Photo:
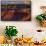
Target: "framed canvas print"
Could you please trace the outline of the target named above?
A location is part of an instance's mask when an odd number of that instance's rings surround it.
[[[31,1],[26,1],[28,2],[24,1],[1,1],[1,21],[31,21]]]

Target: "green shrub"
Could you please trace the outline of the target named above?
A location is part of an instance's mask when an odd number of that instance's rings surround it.
[[[36,19],[40,21],[46,20],[46,14],[43,14],[36,16]]]
[[[6,26],[5,32],[6,31],[5,33],[7,37],[8,36],[10,39],[12,36],[16,36],[18,32],[15,26]]]

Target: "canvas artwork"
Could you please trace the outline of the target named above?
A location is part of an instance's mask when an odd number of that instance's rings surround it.
[[[1,1],[1,21],[31,21],[31,1],[30,1],[26,3],[23,1]]]

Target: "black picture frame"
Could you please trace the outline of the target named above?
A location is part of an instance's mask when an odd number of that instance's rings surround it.
[[[1,21],[31,21],[31,1],[27,2],[29,3],[24,3],[24,1],[1,1]]]

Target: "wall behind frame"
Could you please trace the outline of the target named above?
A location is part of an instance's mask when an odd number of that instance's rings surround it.
[[[32,13],[31,17],[31,21],[26,21],[28,22],[22,21],[18,22],[14,21],[0,21],[0,35],[3,35],[5,30],[5,27],[8,25],[12,25],[17,27],[19,34],[18,32],[18,36],[21,36],[23,34],[25,36],[31,36],[33,32],[34,33],[35,33],[37,29],[41,29],[46,30],[46,28],[44,28],[40,27],[35,18],[36,16],[37,15],[41,13],[42,13],[40,9],[40,6],[45,5],[46,5],[46,0],[31,0],[32,2],[31,7],[32,5],[31,11],[32,9],[31,13],[32,11],[31,15]],[[0,7],[0,17],[1,15],[1,5]]]

